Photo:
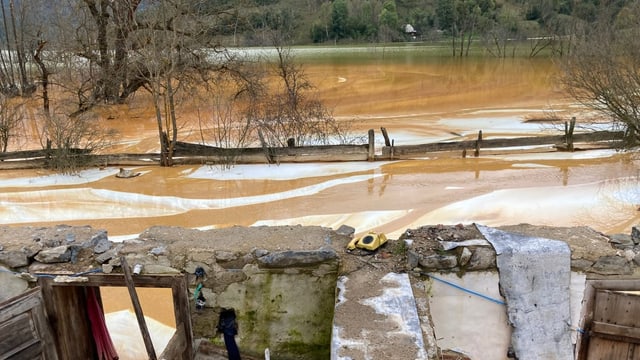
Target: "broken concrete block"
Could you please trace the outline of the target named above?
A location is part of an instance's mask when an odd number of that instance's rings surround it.
[[[36,260],[43,263],[57,263],[68,262],[71,260],[72,252],[69,245],[62,245],[54,248],[46,249],[41,250],[35,257]]]

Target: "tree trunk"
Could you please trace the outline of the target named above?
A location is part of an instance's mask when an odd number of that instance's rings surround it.
[[[169,166],[168,147],[166,139],[166,134],[164,131],[164,129],[161,108],[159,102],[160,101],[159,94],[156,90],[152,92],[153,95],[154,105],[158,130],[160,145],[160,166]],[[157,86],[156,84],[152,86]]]
[[[469,33],[469,34],[467,38],[467,44],[465,54],[465,55],[467,58],[469,54],[469,50],[472,36],[473,32],[473,28]]]
[[[114,78],[112,91],[114,95],[120,93],[114,100],[118,103],[122,103],[133,92],[128,88],[127,41],[131,32],[137,28],[134,17],[136,11],[141,0],[133,0],[124,2],[114,2],[112,6],[114,14],[114,22],[116,26],[115,47],[115,52],[113,68]],[[140,88],[136,87],[134,91]]]
[[[451,33],[452,43],[452,56],[455,57],[456,55],[456,42],[457,32],[454,30],[456,29],[455,25],[452,25]]]
[[[173,166],[173,157],[174,147],[177,140],[177,133],[178,135],[177,126],[177,122],[175,110],[174,95],[172,85],[171,77],[167,74],[167,90],[168,98],[169,114],[167,115],[170,119],[172,133],[171,138],[168,145],[168,166]]]
[[[7,77],[5,86],[8,87],[3,91],[7,91],[13,86],[15,86],[14,74],[11,43],[9,35],[10,31],[9,31],[4,2],[0,4],[2,7],[2,13],[4,29],[5,34],[5,38],[7,45],[8,69],[3,56],[2,58],[3,68],[4,75]],[[0,56],[1,56],[3,52],[0,52]]]
[[[42,94],[43,102],[43,109],[46,119],[49,120],[50,118],[50,108],[48,92],[48,87],[49,73],[45,65],[40,56],[42,50],[47,43],[41,39],[38,44],[38,47],[33,55],[34,60],[40,69],[41,75]]]
[[[13,33],[14,46],[16,51],[16,55],[18,60],[18,68],[20,75],[20,84],[21,82],[20,91],[23,96],[28,85],[28,83],[26,72],[24,56],[24,49],[23,44],[21,39],[19,40],[16,26],[15,17],[15,12],[14,1],[10,0],[9,4],[10,8],[10,14]]]

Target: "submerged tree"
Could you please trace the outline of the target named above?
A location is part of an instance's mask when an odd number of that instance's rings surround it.
[[[268,93],[263,96],[262,104],[256,118],[256,127],[259,132],[260,140],[264,142],[269,146],[289,146],[291,139],[296,145],[327,144],[336,139],[346,142],[346,125],[340,123],[334,118],[329,110],[319,98],[314,86],[305,73],[302,65],[297,62],[291,49],[287,44],[289,40],[287,33],[280,31],[272,31],[270,35],[276,56],[274,60],[268,61],[270,79],[272,84],[268,89]]]
[[[569,95],[586,107],[596,111],[612,121],[614,125],[626,130],[626,146],[637,146],[640,142],[640,29],[635,21],[630,24],[619,16],[607,16],[603,14],[599,21],[581,37],[577,39],[570,55],[563,57],[561,64],[563,71],[561,81]],[[634,3],[620,13],[627,17],[631,12],[636,20],[640,14],[640,4]]]
[[[6,152],[10,141],[14,137],[21,126],[24,116],[24,103],[11,98],[5,95],[0,95],[0,152]]]
[[[206,90],[198,100],[198,104],[204,104],[204,106],[198,105],[198,115],[200,139],[201,143],[226,149],[220,164],[226,168],[230,168],[241,153],[243,148],[250,146],[255,142],[255,121],[263,91],[259,73],[245,72],[246,78],[241,79],[228,72],[218,72],[206,85]],[[250,82],[244,79],[255,76]]]
[[[137,39],[138,32],[149,27],[148,23],[139,20],[141,0],[76,0],[76,5],[72,0],[69,5],[74,11],[61,19],[61,35],[69,42],[60,45],[66,51],[83,59],[84,66],[78,70],[81,78],[77,80],[81,86],[77,87],[78,105],[77,112],[83,112],[100,103],[120,103],[124,101],[144,84],[144,80],[131,71],[130,62],[130,50],[145,45]]]
[[[106,147],[111,144],[115,136],[115,130],[105,129],[96,118],[87,114],[78,116],[71,117],[65,114],[58,114],[54,113],[46,119],[42,130],[41,139],[43,142],[42,146],[47,149],[48,155],[46,166],[49,168],[62,173],[74,173],[88,164],[87,159],[84,155]]]
[[[2,33],[4,35],[0,37],[0,92],[5,95],[10,97],[19,96],[28,97],[35,91],[35,87],[33,78],[28,70],[29,66],[29,52],[28,47],[29,40],[27,31],[28,23],[25,19],[26,15],[30,10],[26,7],[30,2],[18,2],[18,4],[13,0],[0,2],[0,12],[2,16]]]
[[[211,33],[215,31],[218,14],[200,10],[190,0],[162,1],[155,2],[153,7],[148,9],[145,18],[139,20],[145,22],[146,29],[138,32],[138,42],[145,43],[144,47],[137,48],[130,53],[133,59],[131,66],[137,78],[142,79],[144,88],[151,94],[156,118],[160,143],[162,166],[171,166],[180,123],[178,119],[178,101],[187,90],[200,91],[207,89],[208,83],[217,78],[217,74],[226,73],[240,82],[249,82],[253,79],[244,72],[243,63],[237,55],[213,40]]]

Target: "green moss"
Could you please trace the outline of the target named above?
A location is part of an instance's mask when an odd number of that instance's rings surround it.
[[[302,339],[302,334],[298,331],[294,329],[288,331],[288,336],[293,339]]]
[[[392,254],[401,256],[406,254],[408,247],[405,241],[403,240],[399,240],[394,243],[394,245],[391,250]]]
[[[225,346],[224,341],[221,337],[212,337],[214,338],[210,338],[209,341],[210,343],[216,346],[224,347]]]
[[[249,351],[257,351],[268,347],[277,352],[282,359],[329,358],[332,326],[335,301],[335,286],[337,275],[318,278],[309,275],[310,279],[303,279],[302,274],[289,274],[265,272],[254,275],[245,282],[246,290],[242,303],[237,312],[237,318],[241,336],[239,345]],[[304,281],[308,289],[301,294],[297,291],[287,292],[289,284],[293,284],[298,281]],[[300,303],[300,296],[309,298],[310,304],[306,305]],[[309,307],[305,312],[299,310]]]
[[[309,359],[328,359],[330,356],[330,344],[309,344],[300,342],[290,341],[292,342],[283,343],[280,347],[279,352],[283,352],[292,355],[298,356],[302,358]]]
[[[250,310],[238,316],[238,321],[242,323],[243,327],[245,327],[247,332],[249,333],[253,333],[254,332],[257,321],[257,312],[254,310]]]

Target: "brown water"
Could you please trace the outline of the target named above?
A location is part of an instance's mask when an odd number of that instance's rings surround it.
[[[568,103],[555,84],[557,71],[549,59],[451,59],[447,58],[434,61],[425,61],[413,63],[379,60],[362,63],[313,64],[305,66],[305,73],[316,86],[321,98],[339,120],[355,121],[354,128],[366,134],[366,130],[383,126],[393,134],[394,129],[404,129],[427,135],[450,132],[454,128],[436,123],[443,118],[476,117],[477,111],[485,111],[485,115],[493,112],[513,111],[525,116],[540,117],[543,110],[564,111]],[[104,114],[110,127],[120,131],[124,144],[120,150],[132,152],[157,151],[157,131],[154,116],[146,95],[140,94],[131,103],[124,106],[105,109]],[[181,114],[181,138],[199,139],[198,120],[207,121],[206,112],[197,114],[190,104]],[[134,144],[127,143],[134,140],[140,140]]]
[[[6,212],[14,205],[31,215],[24,218],[31,224],[53,225],[60,223],[91,226],[107,229],[110,235],[135,234],[151,226],[160,224],[190,227],[250,225],[260,220],[280,220],[305,216],[358,213],[365,211],[412,211],[403,217],[380,224],[380,230],[391,231],[399,229],[428,212],[446,205],[501,189],[586,184],[613,178],[637,175],[637,164],[626,154],[606,158],[513,160],[501,158],[454,158],[408,161],[380,164],[380,168],[355,173],[282,180],[254,179],[215,180],[186,178],[184,174],[193,171],[194,167],[163,168],[152,166],[137,169],[145,172],[143,176],[125,180],[109,176],[88,184],[33,187],[4,187],[2,195],[8,204]],[[306,74],[316,83],[320,95],[339,119],[356,120],[355,130],[364,134],[367,129],[385,126],[398,145],[402,144],[402,134],[409,133],[429,141],[460,139],[451,132],[473,137],[482,128],[484,137],[513,136],[513,131],[483,128],[496,119],[511,118],[516,124],[523,119],[544,117],[550,109],[566,119],[577,113],[553,83],[557,73],[552,63],[545,59],[482,59],[440,59],[430,62],[408,63],[369,61],[364,64],[313,64],[306,67]],[[157,133],[152,112],[144,95],[138,95],[130,104],[104,110],[105,124],[121,132],[119,150],[133,152],[157,151]],[[233,199],[270,194],[276,194],[359,174],[363,175],[380,174],[369,180],[334,186],[316,193],[281,197],[256,203],[236,206]],[[175,201],[182,199],[230,199],[228,204],[184,209],[165,209],[157,197],[175,197]],[[181,131],[184,137],[193,136],[198,117],[187,109],[180,117],[185,124]],[[618,220],[613,223],[589,224],[605,232],[628,230],[628,222]],[[43,170],[2,172],[0,178],[31,177],[47,175]],[[107,200],[88,193],[91,189],[117,192],[126,196],[113,195]],[[264,166],[264,177],[280,172],[282,167]],[[82,217],[58,216],[63,212],[77,212]],[[519,134],[541,131],[536,127],[531,130],[517,130]],[[464,189],[458,191],[441,191],[448,186]],[[81,189],[85,192],[81,197],[71,189]],[[147,195],[154,199],[139,199],[136,194]],[[18,225],[22,221],[4,221]],[[527,222],[527,217],[517,220]]]
[[[155,319],[167,325],[175,328],[175,324],[174,309],[172,299],[172,292],[170,288],[138,288],[136,292],[138,297],[139,302],[143,310],[144,315]],[[109,313],[124,310],[129,310],[134,311],[129,292],[126,287],[101,287],[101,295],[105,313]]]
[[[62,223],[107,229],[110,236],[136,234],[151,226],[216,227],[253,224],[262,220],[335,226],[346,223],[361,232],[372,228],[397,235],[399,231],[431,220],[464,219],[459,213],[476,211],[474,221],[492,224],[525,222],[559,226],[587,225],[606,233],[627,232],[640,221],[636,204],[608,195],[627,187],[622,179],[638,176],[638,164],[628,153],[599,158],[584,157],[564,158],[545,157],[515,158],[493,157],[428,159],[377,164],[369,169],[351,170],[356,164],[342,164],[341,172],[290,179],[269,180],[289,167],[262,166],[263,178],[203,179],[189,178],[185,175],[196,170],[194,166],[167,168],[153,166],[137,168],[143,176],[124,180],[108,175],[97,181],[75,185],[24,186],[14,185],[1,188],[0,201],[4,208],[4,224],[54,225]],[[340,120],[357,120],[355,127],[359,133],[385,126],[398,145],[402,144],[402,134],[418,135],[426,141],[456,139],[455,132],[470,137],[483,128],[483,137],[513,135],[513,131],[500,127],[490,129],[495,120],[510,118],[516,124],[525,118],[543,118],[550,109],[562,117],[581,116],[555,85],[556,70],[549,60],[469,60],[450,59],[430,62],[368,62],[364,64],[311,64],[305,70],[317,86],[321,97]],[[139,95],[128,105],[104,110],[107,125],[121,132],[119,150],[130,152],[158,151],[155,119],[144,95]],[[182,138],[193,137],[198,115],[188,111],[179,115],[185,125],[181,130]],[[15,178],[31,179],[49,174],[42,170],[0,172],[0,181]],[[219,200],[215,205],[193,205],[191,201]],[[266,199],[243,202],[248,198],[272,194]],[[300,191],[314,186],[324,186],[321,191]],[[367,180],[348,182],[354,176],[364,176]],[[110,302],[127,296],[110,296]],[[537,133],[529,128],[518,133]],[[113,310],[126,305],[115,302]],[[174,320],[158,318],[169,325]],[[333,179],[339,183],[327,186]]]

